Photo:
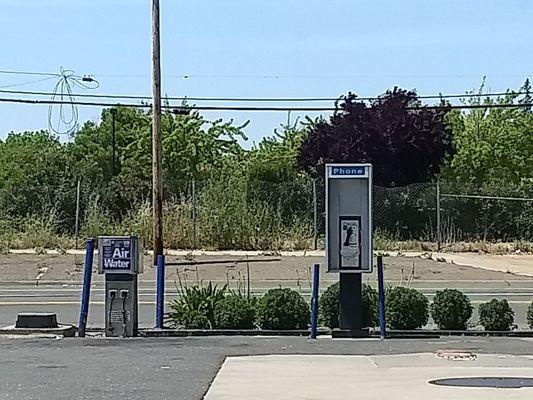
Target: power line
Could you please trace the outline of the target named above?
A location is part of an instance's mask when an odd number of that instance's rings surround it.
[[[53,76],[52,77],[48,77],[35,80],[28,81],[5,85],[0,86],[0,88],[8,88],[22,86],[30,84],[37,83],[54,79],[57,77]],[[16,92],[18,91],[14,91],[12,92]]]
[[[480,77],[476,74],[459,74],[415,75],[404,74],[392,75],[293,75],[271,74],[260,74],[240,75],[236,74],[220,75],[215,74],[209,75],[182,74],[184,75],[163,75],[167,78],[180,79],[270,79],[274,80],[285,79],[356,79],[411,78],[436,79],[439,78],[461,78]],[[99,77],[116,78],[146,78],[150,75],[144,74],[94,74]],[[528,76],[532,74],[490,74],[494,77],[512,77],[512,78]]]
[[[209,74],[183,74],[179,75],[163,75],[167,78],[188,79],[318,79],[322,78],[343,79],[356,78],[361,79],[376,78],[380,79],[385,78],[453,78],[478,77],[478,74],[459,74],[411,75],[407,74],[377,75],[307,75],[259,74],[229,74],[225,75]],[[43,72],[8,70],[0,70],[0,74],[34,75],[51,76],[57,76],[57,73]],[[151,76],[148,74],[93,74],[96,76],[110,78],[146,78]],[[492,74],[489,76],[500,77],[524,77],[532,75],[528,73],[526,74]]]
[[[285,112],[290,111],[303,112],[308,111],[312,112],[325,111],[336,111],[340,109],[333,107],[263,107],[255,106],[251,107],[241,106],[199,106],[193,105],[184,107],[180,105],[162,105],[162,108],[171,110],[182,109],[186,109],[204,111],[281,111]],[[61,104],[87,106],[110,107],[117,107],[115,106],[134,108],[151,108],[151,104],[141,104],[101,102],[86,102],[76,101],[54,100],[24,99],[0,98],[0,102],[30,104],[46,104],[48,105]],[[516,104],[508,103],[509,104],[467,105],[427,106],[415,107],[405,107],[406,110],[430,110],[453,109],[481,109],[504,108],[516,108],[533,107],[533,103]]]
[[[60,72],[57,76],[59,78],[51,94],[52,102],[59,98],[60,103],[49,103],[48,116],[48,126],[50,130],[58,134],[70,134],[76,129],[79,116],[77,108],[74,102],[73,88],[88,89],[97,89],[100,83],[89,76],[78,76],[71,70],[66,70],[61,67]],[[54,105],[58,105],[54,116]],[[56,124],[52,123],[55,117]]]
[[[57,73],[39,72],[21,71],[7,70],[0,70],[0,74],[22,75],[28,75],[47,76],[58,76],[58,74]]]
[[[293,97],[289,98],[273,97],[242,98],[236,97],[176,97],[168,96],[162,98],[167,100],[188,101],[186,100],[195,101],[230,102],[316,102],[337,101],[341,97]],[[507,95],[521,95],[530,94],[527,92],[500,92],[496,93],[489,93],[485,94],[477,93],[437,95],[422,95],[416,97],[419,99],[440,99],[463,98],[482,98],[499,97]],[[91,98],[122,99],[137,100],[151,100],[151,96],[133,95],[94,94],[78,93],[72,93],[72,97]],[[36,91],[8,90],[0,90],[0,93],[24,95],[53,96],[54,92]],[[378,97],[357,97],[356,100],[367,101],[380,99]]]

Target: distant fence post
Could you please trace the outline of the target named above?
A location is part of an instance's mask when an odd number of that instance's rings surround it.
[[[193,230],[192,234],[193,236],[192,241],[192,245],[193,249],[197,249],[197,231],[196,200],[196,187],[195,180],[193,180],[192,183],[192,216]]]
[[[440,199],[440,184],[438,180],[437,179],[436,186],[436,219],[437,241],[437,250],[439,250],[440,252],[441,247],[441,243],[442,239],[441,234],[441,230]]]
[[[75,220],[75,248],[79,247],[78,246],[79,230],[79,224],[80,204],[80,199],[81,183],[81,179],[79,179],[77,183],[76,199]]]
[[[314,178],[312,181],[313,203],[313,213],[314,223],[313,227],[314,243],[314,250],[317,250],[318,243],[318,233],[317,229],[318,213],[317,198],[316,181]]]

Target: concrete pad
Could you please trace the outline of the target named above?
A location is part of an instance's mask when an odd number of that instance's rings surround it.
[[[66,324],[58,324],[58,326],[54,328],[19,328],[14,325],[5,326],[0,328],[0,336],[5,335],[13,336],[14,335],[36,335],[74,337],[76,333],[76,327],[72,325]]]
[[[447,263],[452,263],[460,265],[470,266],[483,269],[495,271],[522,275],[533,276],[533,254],[527,254],[495,255],[487,254],[465,253],[432,253],[432,259],[437,260],[438,258],[445,259]]]
[[[424,399],[439,400],[461,399],[476,400],[524,400],[533,398],[533,388],[508,389],[449,387],[432,385],[427,381],[444,378],[471,377],[533,377],[533,356],[480,355],[475,360],[463,361],[455,361],[439,358],[434,354],[413,354],[409,355],[374,356],[293,355],[273,356],[228,357],[205,396],[205,400],[273,399],[312,400],[337,399],[385,400],[389,399],[400,400]]]

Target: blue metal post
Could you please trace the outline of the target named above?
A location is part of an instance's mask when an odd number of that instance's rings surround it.
[[[386,329],[385,306],[385,300],[383,268],[383,257],[378,255],[377,260],[378,274],[379,308],[380,331],[380,335],[381,339],[386,339]]]
[[[319,287],[319,276],[320,264],[314,264],[313,269],[313,287],[311,305],[311,333],[310,338],[315,340],[317,336],[318,314]]]
[[[163,329],[164,311],[164,301],[165,279],[165,263],[163,255],[157,255],[157,283],[156,306],[156,328]]]
[[[83,285],[81,301],[81,305],[79,321],[78,328],[78,337],[85,337],[85,333],[88,315],[90,295],[91,284],[92,276],[92,268],[94,255],[94,251],[95,239],[89,238],[86,242],[85,260],[84,269]]]

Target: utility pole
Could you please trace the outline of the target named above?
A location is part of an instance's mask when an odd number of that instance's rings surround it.
[[[162,162],[161,117],[161,74],[160,51],[160,13],[159,0],[152,0],[152,92],[153,96],[152,105],[152,191],[153,213],[153,248],[154,254],[153,265],[157,265],[157,259],[158,255],[163,255],[163,228],[161,166]]]
[[[115,176],[116,172],[116,139],[115,122],[116,118],[117,110],[116,108],[111,108],[110,111],[112,118],[112,175]]]

